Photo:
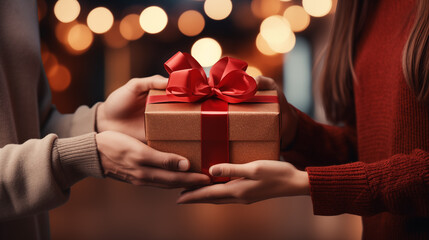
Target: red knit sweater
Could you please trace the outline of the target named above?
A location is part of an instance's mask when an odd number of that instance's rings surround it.
[[[365,29],[365,33],[358,43],[355,59],[355,69],[358,81],[354,84],[356,126],[336,127],[318,124],[299,111],[299,120],[297,136],[291,150],[284,153],[284,158],[306,165],[310,180],[312,201],[315,215],[335,215],[345,213],[350,213],[363,216],[363,239],[429,239],[429,106],[418,102],[405,81],[401,64],[402,52],[413,23],[416,4],[416,0],[380,0]]]

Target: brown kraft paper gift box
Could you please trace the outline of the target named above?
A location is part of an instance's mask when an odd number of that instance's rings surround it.
[[[278,160],[280,144],[279,132],[280,116],[278,103],[241,103],[237,104],[228,104],[229,145],[230,163],[246,163],[257,160]],[[188,158],[191,163],[190,171],[201,172],[201,103],[150,103],[146,105],[145,120],[146,138],[149,146],[161,151],[175,153]],[[277,96],[277,91],[258,91],[255,95],[260,95]],[[149,97],[155,95],[166,95],[165,91],[161,90],[150,90]]]

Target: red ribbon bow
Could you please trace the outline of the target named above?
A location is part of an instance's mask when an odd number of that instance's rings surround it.
[[[188,53],[178,52],[164,64],[165,68],[170,75],[168,84],[166,89],[167,95],[178,97],[177,101],[186,102],[194,102],[212,97],[215,97],[229,103],[239,103],[248,100],[254,96],[257,90],[257,85],[255,80],[244,71],[247,69],[247,63],[241,60],[229,57],[225,57],[221,59],[212,67],[208,78],[200,64]]]

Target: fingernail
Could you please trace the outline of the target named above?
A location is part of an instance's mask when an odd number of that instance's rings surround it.
[[[178,166],[179,170],[184,171],[188,170],[189,166],[189,162],[186,160],[180,160],[178,164]]]
[[[220,176],[221,174],[221,169],[219,168],[210,168],[209,171],[212,176]]]

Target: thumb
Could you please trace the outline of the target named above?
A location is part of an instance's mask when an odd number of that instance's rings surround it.
[[[223,164],[218,164],[213,166],[209,169],[209,173],[213,176],[220,177],[240,177],[251,178],[252,176],[251,166],[248,164],[237,164],[221,163]]]
[[[188,159],[184,157],[177,154],[158,151],[146,145],[146,147],[151,152],[147,155],[150,156],[144,159],[143,163],[144,165],[148,165],[173,171],[185,171],[189,170],[190,166],[190,163]]]
[[[154,76],[142,78],[135,78],[131,79],[128,83],[133,90],[138,92],[140,93],[149,91],[151,89],[164,89],[167,87],[168,79],[160,75],[154,75]]]
[[[255,78],[255,79],[257,83],[259,91],[260,90],[277,90],[278,88],[276,82],[271,78],[263,76],[259,76]]]

